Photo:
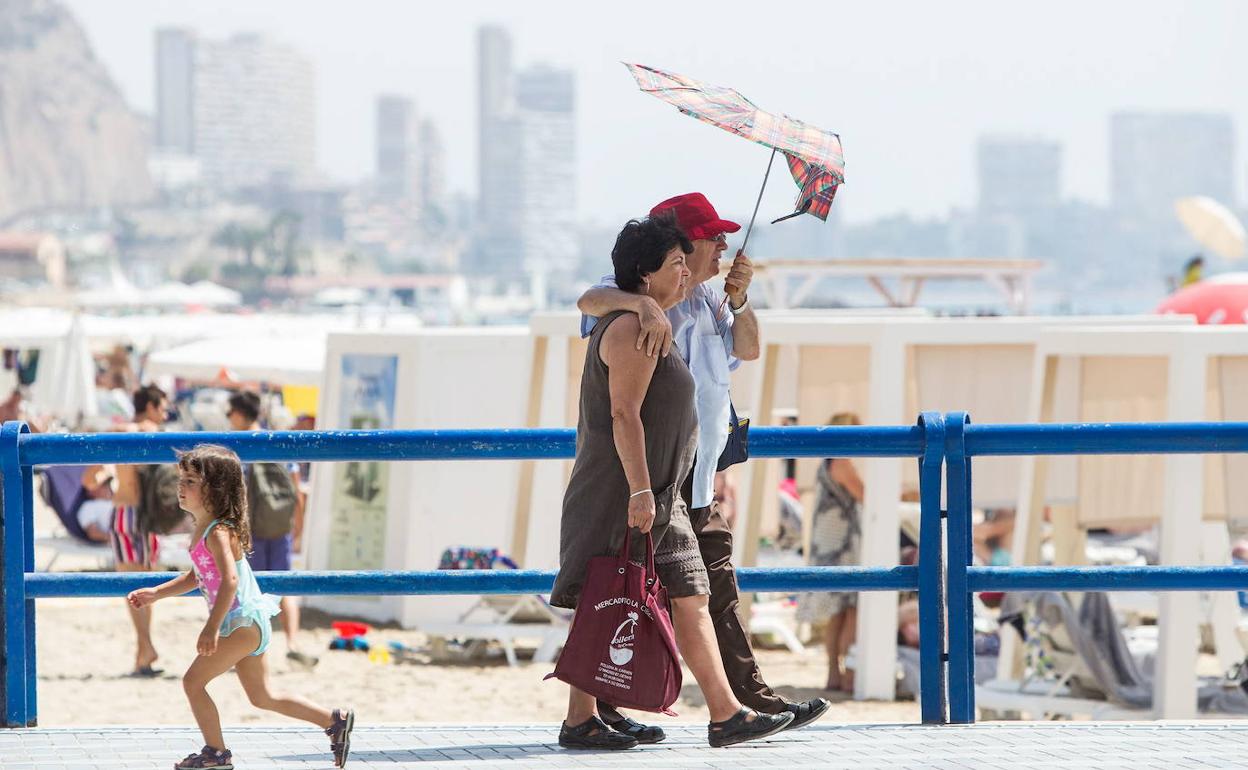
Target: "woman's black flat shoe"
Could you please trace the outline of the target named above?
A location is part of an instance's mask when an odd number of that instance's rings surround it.
[[[708,727],[708,741],[710,746],[718,748],[767,737],[785,729],[794,718],[794,714],[788,711],[784,711],[777,714],[767,714],[755,712],[747,708],[743,708],[729,719],[721,722],[711,722]]]
[[[655,744],[663,741],[666,737],[664,730],[657,726],[641,724],[630,718],[625,717],[617,721],[607,723],[611,729],[619,733],[633,737],[641,744]]]
[[[622,733],[612,731],[602,720],[595,716],[579,725],[569,726],[564,722],[561,728],[558,741],[560,746],[567,749],[588,750],[620,750],[634,748],[639,744],[635,737]]]

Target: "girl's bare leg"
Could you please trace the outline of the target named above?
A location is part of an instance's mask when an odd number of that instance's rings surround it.
[[[198,655],[183,677],[183,685],[193,714],[203,736],[205,744],[219,751],[226,748],[221,730],[219,714],[211,698],[206,691],[206,685],[248,656],[258,646],[260,639],[259,629],[245,628],[236,631],[229,636],[220,638],[215,652],[211,656]]]
[[[236,673],[251,703],[258,708],[279,713],[286,716],[315,724],[322,728],[329,728],[333,723],[331,711],[297,696],[273,693],[269,690],[266,659],[267,655],[254,656],[248,655],[235,664]],[[250,650],[256,649],[254,644]]]

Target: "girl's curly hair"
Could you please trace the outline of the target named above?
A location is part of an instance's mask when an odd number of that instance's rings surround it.
[[[207,511],[213,518],[221,520],[238,535],[243,552],[251,552],[251,537],[246,494],[246,486],[241,461],[232,450],[218,445],[200,444],[191,450],[178,455],[178,471],[196,473],[202,480],[202,497]]]

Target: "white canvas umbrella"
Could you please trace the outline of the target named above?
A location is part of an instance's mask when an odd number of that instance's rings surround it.
[[[213,282],[202,280],[190,285],[196,303],[206,307],[216,307],[237,306],[242,303],[241,294],[237,291]]]
[[[97,416],[98,410],[95,387],[95,367],[82,320],[75,314],[65,335],[50,353],[51,365],[45,370],[42,363],[34,392],[36,402],[41,411],[55,414],[71,425],[77,425],[82,419]]]
[[[253,334],[205,339],[153,353],[148,358],[145,372],[151,374],[164,374],[189,378],[212,379],[224,369],[240,380],[254,380],[293,385],[322,385],[324,369],[326,334],[321,331],[303,334],[275,335]]]
[[[1237,259],[1244,256],[1246,236],[1244,226],[1233,213],[1219,202],[1206,196],[1196,196],[1179,199],[1175,204],[1176,214],[1190,235],[1204,247],[1223,257],[1230,259]]]

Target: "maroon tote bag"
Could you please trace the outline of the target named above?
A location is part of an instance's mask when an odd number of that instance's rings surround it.
[[[654,547],[651,535],[646,533],[646,566],[628,561],[630,536],[627,532],[619,555],[594,557],[589,560],[585,579],[568,638],[553,673],[545,678],[555,677],[604,701],[620,707],[676,715],[669,709],[679,696],[682,676],[668,604],[667,593],[654,570]]]

